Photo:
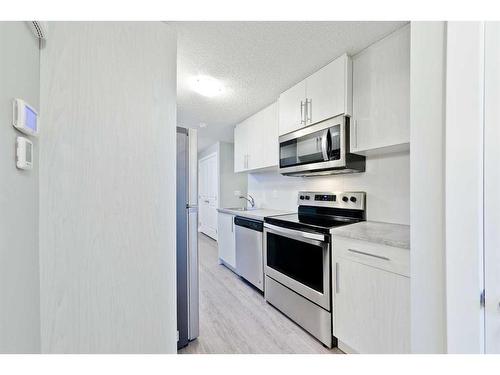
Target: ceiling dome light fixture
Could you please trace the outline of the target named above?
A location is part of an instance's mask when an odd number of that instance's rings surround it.
[[[194,91],[206,97],[214,97],[222,94],[224,90],[224,87],[222,83],[216,79],[212,77],[204,75],[199,75],[191,78],[191,86]]]

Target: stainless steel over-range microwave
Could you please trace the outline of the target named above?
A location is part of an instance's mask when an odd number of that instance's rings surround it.
[[[305,177],[344,173],[365,172],[365,156],[350,153],[349,146],[349,118],[345,116],[338,116],[279,137],[279,170],[282,175]]]

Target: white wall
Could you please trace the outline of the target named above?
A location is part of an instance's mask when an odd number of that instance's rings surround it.
[[[409,152],[367,157],[366,166],[366,172],[358,174],[303,178],[282,176],[276,171],[248,174],[248,191],[255,199],[257,207],[297,211],[297,193],[302,190],[319,191],[365,191],[367,195],[367,220],[404,224],[409,224],[410,220],[409,200],[410,196],[410,161]]]
[[[39,71],[40,53],[37,40],[25,22],[0,22],[0,181],[0,353],[36,353],[40,351],[39,267],[38,246],[38,173],[39,169],[38,150],[38,141],[33,137],[28,137],[34,142],[34,165],[32,171],[22,171],[15,168],[15,151],[16,137],[23,135],[12,128],[12,99],[16,97],[24,99],[38,110],[39,106],[39,86],[40,82]]]
[[[171,353],[176,351],[175,213],[176,133],[176,38],[169,26],[159,22],[132,23],[96,22],[55,22],[50,24],[50,38],[41,56],[41,111],[43,122],[40,150],[40,257],[42,352],[49,353]]]
[[[444,208],[445,194],[445,152],[444,148],[445,130],[445,89],[446,55],[446,22],[411,22],[411,74],[410,79],[411,101],[410,105],[411,147],[411,197],[410,201],[411,213],[411,328],[412,353],[442,353],[446,351],[445,239],[444,227],[445,223]]]
[[[209,146],[204,148],[198,152],[198,160],[202,159],[202,158],[214,153],[218,152],[219,148],[219,143],[221,142],[215,142]]]
[[[221,178],[221,184],[219,185],[220,195],[220,207],[225,207],[246,206],[245,201],[234,195],[234,191],[239,191],[245,196],[247,192],[247,179],[244,173],[234,173],[234,143],[220,142],[219,147],[219,171]]]
[[[234,144],[227,142],[217,142],[205,148],[198,153],[198,159],[200,159],[214,153],[218,153],[218,169],[220,177],[218,187],[219,185],[219,193],[217,208],[224,208],[241,206],[245,206],[245,202],[234,195],[234,191],[240,191],[242,195],[245,195],[247,191],[247,179],[245,173],[234,173]]]

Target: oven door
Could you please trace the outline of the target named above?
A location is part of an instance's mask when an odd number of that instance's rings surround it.
[[[330,245],[325,235],[299,231],[265,223],[264,236],[265,274],[299,294],[327,310],[331,311],[330,295]]]
[[[343,168],[346,164],[345,156],[346,138],[346,118],[342,116],[336,117],[294,132],[284,135],[279,138],[279,153],[280,173],[292,173],[322,169]]]

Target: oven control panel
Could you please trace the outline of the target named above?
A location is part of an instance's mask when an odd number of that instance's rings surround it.
[[[365,210],[365,202],[366,192],[299,192],[298,197],[298,204],[301,205],[324,207],[341,208]]]

